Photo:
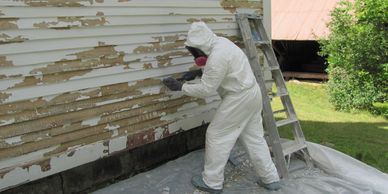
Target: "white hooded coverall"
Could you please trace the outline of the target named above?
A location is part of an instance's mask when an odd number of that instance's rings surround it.
[[[202,172],[203,180],[208,186],[214,189],[223,189],[224,169],[231,151],[238,138],[247,151],[254,167],[262,182],[266,183],[271,183],[279,180],[276,168],[271,158],[267,144],[263,136],[264,135],[261,115],[262,109],[262,98],[260,90],[250,66],[248,59],[241,49],[226,38],[216,36],[203,22],[196,22],[192,24],[187,37],[186,45],[200,49],[209,56],[202,75],[201,82],[197,84],[183,84],[182,91],[187,95],[202,98],[209,96],[214,95],[217,90],[223,100],[206,132],[205,161],[204,171]]]

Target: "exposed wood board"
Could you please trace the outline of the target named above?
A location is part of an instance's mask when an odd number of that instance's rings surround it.
[[[83,27],[98,26],[118,26],[141,25],[149,25],[156,24],[160,25],[173,24],[185,24],[188,22],[198,20],[202,20],[210,22],[234,22],[234,17],[230,14],[226,15],[215,16],[211,16],[203,17],[196,15],[162,16],[107,16],[103,15],[99,16],[83,17],[68,17],[32,18],[19,18],[15,23],[18,27],[19,30],[38,29],[52,29],[65,30]],[[7,30],[7,28],[0,26],[0,30]]]
[[[65,3],[69,3],[68,7],[85,7],[83,6],[92,7],[111,7],[109,6],[118,7],[122,7],[126,8],[127,6],[132,7],[146,7],[169,8],[182,8],[187,7],[185,8],[196,7],[201,8],[212,7],[216,8],[219,7],[219,2],[210,0],[201,0],[184,2],[175,0],[176,1],[167,0],[169,1],[163,0],[150,0],[144,1],[140,0],[122,1],[123,2],[117,1],[105,1],[101,2],[90,0],[66,1],[62,1],[51,2],[47,0],[43,0],[39,2],[31,2],[27,1],[25,2],[21,0],[17,1],[11,0],[0,0],[0,6],[16,6],[33,7],[37,7],[45,6],[49,7],[54,6],[63,6],[67,7]]]
[[[159,43],[174,42],[174,40],[162,40],[173,37],[178,40],[185,40],[186,34],[183,32],[172,32],[174,33],[147,34],[123,35],[109,36],[109,35],[78,38],[59,39],[49,40],[31,41],[15,44],[0,45],[0,51],[8,56],[6,57],[15,63],[14,65],[22,64],[23,58],[31,58],[26,61],[34,60],[38,62],[24,64],[34,64],[45,62],[52,62],[50,61],[43,61],[39,58],[35,57],[29,57],[26,55],[36,56],[37,53],[43,56],[46,55],[51,56],[56,55],[55,50],[63,56],[67,56],[82,51],[81,49],[90,49],[97,46],[101,43],[108,45],[113,45],[120,50],[124,51],[131,50],[131,45],[133,48],[137,44],[142,44]],[[237,36],[237,29],[216,29],[214,33],[220,33],[226,36]],[[73,47],[65,46],[73,43]],[[69,41],[70,43],[64,45],[60,45]],[[97,37],[100,41],[96,42]],[[20,56],[24,54],[27,56]],[[46,48],[49,50],[44,50]]]
[[[109,85],[112,84],[140,80],[155,77],[171,75],[177,73],[188,71],[194,64],[190,63],[189,64],[176,66],[157,69],[150,69],[146,71],[130,71],[130,72],[98,77],[92,79],[70,80],[66,82],[57,84],[43,85],[20,89],[10,89],[3,93],[13,94],[10,97],[3,101],[3,103],[8,103],[23,100],[35,98],[44,95],[50,95],[88,88],[92,87]]]
[[[41,40],[54,39],[79,38],[84,38],[93,37],[100,38],[100,36],[104,36],[135,35],[140,35],[149,34],[150,36],[158,31],[158,34],[169,33],[181,33],[187,31],[191,25],[188,23],[181,24],[142,25],[128,26],[115,26],[107,27],[103,26],[92,28],[77,28],[69,30],[38,29],[30,30],[14,30],[0,31],[0,33],[3,33],[10,37],[17,37],[19,36],[31,41],[36,40],[43,41]],[[237,30],[237,25],[234,23],[209,23],[209,27],[210,27],[216,31],[235,29]],[[11,46],[9,45],[0,45],[2,47]]]
[[[1,75],[12,78],[30,76],[34,76],[46,74],[50,73],[47,71],[43,72],[38,69],[44,69],[51,65],[55,64],[55,61],[61,60],[62,61],[66,61],[66,58],[58,59],[59,58],[51,59],[45,59],[50,61],[42,63],[34,63],[33,59],[35,59],[38,57],[34,57],[29,61],[24,61],[29,64],[1,68],[0,77]],[[137,63],[142,64],[155,62],[155,58],[159,56],[167,56],[173,52],[184,53],[188,54],[187,50],[183,48],[178,49],[169,51],[162,52],[158,52],[146,54],[135,54],[127,53],[123,52],[123,57],[124,61],[133,61],[132,64]],[[111,66],[108,64],[106,65],[84,66],[71,67],[60,69],[54,69],[50,72],[54,73],[57,72],[73,71],[87,69],[94,69],[107,67]],[[46,52],[38,54],[44,59],[44,54],[48,54]],[[175,57],[173,56],[169,58],[185,57],[185,55]],[[68,57],[67,61],[71,61],[72,59]],[[57,54],[62,57],[67,55],[63,55]],[[25,55],[22,55],[22,58],[26,58]],[[52,53],[53,55],[58,53]]]
[[[214,115],[215,111],[214,109],[205,109],[202,107],[198,107],[197,110],[198,110],[197,114],[193,115],[189,115],[188,117],[184,118],[179,118],[173,122],[166,125],[167,130],[178,130],[176,124],[180,124],[183,130],[187,130],[191,128],[193,124],[200,125],[200,123],[204,121],[209,122],[209,117],[210,119]],[[11,170],[16,167],[26,163],[33,163],[41,160],[42,159],[47,159],[51,157],[55,157],[58,153],[54,154],[49,157],[43,157],[42,153],[32,153],[30,157],[21,157],[9,159],[4,160],[0,161],[0,166],[1,168],[0,173]],[[124,136],[129,136],[135,134],[140,131],[145,129],[139,129],[126,134],[121,134]],[[72,147],[65,152],[67,156],[67,154],[72,151],[79,150],[78,147]],[[161,136],[157,136],[155,140],[163,138],[162,134]],[[151,129],[157,129],[155,126],[155,128],[151,127]],[[48,150],[43,150],[42,149],[43,153]],[[12,162],[11,166],[7,165]],[[68,166],[72,166],[71,162]],[[135,146],[141,146],[142,144]],[[5,182],[0,182],[3,183]]]
[[[115,7],[113,8],[106,8],[102,9],[100,8],[64,8],[52,7],[48,8],[36,7],[35,8],[29,7],[22,8],[18,7],[10,7],[5,10],[2,10],[3,15],[0,16],[0,18],[31,18],[54,17],[73,17],[80,16],[89,17],[96,16],[97,13],[103,11],[105,16],[175,16],[183,15],[202,16],[210,16],[227,15],[231,15],[230,12],[218,9],[210,8],[182,8],[178,9],[174,8],[166,8],[162,9],[158,8],[137,8],[129,7],[124,9]],[[22,15],[18,14],[21,12],[25,13]],[[69,13],[69,9],[72,11]]]
[[[65,82],[69,80],[81,80],[85,79],[96,78],[100,76],[106,76],[126,73],[133,72],[142,73],[139,71],[143,70],[152,69],[150,68],[156,69],[161,65],[156,61],[152,61],[147,64],[151,65],[145,68],[143,63],[131,63],[127,65],[120,65],[120,64],[113,66],[102,68],[96,68],[92,71],[83,73],[77,76],[77,75],[70,78],[64,78],[62,79],[58,78],[57,81],[53,80],[54,81],[45,81],[45,77],[49,76],[53,77],[54,76],[62,76],[60,75],[53,74],[55,75],[45,74],[47,75],[39,74],[33,76],[35,80],[33,84],[26,83],[27,85],[24,84],[23,87],[45,84],[46,83],[56,83]],[[6,92],[8,88],[14,88],[15,85],[23,83],[25,80],[25,78],[21,77],[17,78],[4,79],[0,80],[0,91],[4,91]],[[192,58],[190,55],[189,57],[177,58],[171,58],[171,62],[168,63],[168,66],[173,66],[190,64],[193,66]],[[66,73],[71,73],[74,71],[70,71]]]
[[[15,36],[21,36],[33,40],[35,39],[40,41],[31,41],[15,44],[6,44],[0,45],[0,52],[2,55],[6,55],[18,53],[23,53],[56,50],[62,50],[72,48],[81,48],[98,46],[99,41],[106,44],[115,45],[126,42],[125,37],[111,37],[114,35],[118,35],[117,33],[128,35],[128,31],[138,34],[142,34],[152,31],[161,29],[160,30],[162,34],[163,31],[183,33],[177,30],[189,29],[189,24],[185,25],[186,26],[178,25],[158,26],[148,27],[145,29],[141,29],[141,31],[137,31],[138,29],[119,27],[122,29],[114,29],[110,28],[103,33],[104,29],[83,29],[67,31],[43,30],[36,30],[36,32],[14,31],[15,34],[8,33],[8,35]],[[215,30],[215,32],[222,32],[222,30],[226,30],[237,29],[237,25],[233,23],[227,24],[217,24],[211,25]],[[152,38],[154,34],[149,35],[149,42],[155,42],[155,39]],[[111,35],[107,34],[110,30],[114,30],[116,32]],[[97,43],[95,38],[99,38]],[[49,39],[55,39],[53,40],[47,40]]]

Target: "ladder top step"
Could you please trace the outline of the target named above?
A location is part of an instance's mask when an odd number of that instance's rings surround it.
[[[286,141],[288,142],[281,143],[281,144],[283,151],[284,156],[286,156],[296,152],[303,149],[307,147],[308,146],[304,143],[299,142],[295,141]]]
[[[291,117],[289,118],[277,121],[276,122],[276,126],[279,127],[287,125],[293,123],[298,122],[298,119],[293,117]]]

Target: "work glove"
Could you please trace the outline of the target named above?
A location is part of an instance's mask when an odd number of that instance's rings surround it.
[[[192,71],[191,71],[184,73],[182,77],[177,79],[179,81],[189,81],[193,80],[198,76],[202,76],[202,70],[200,69]]]
[[[169,78],[163,79],[163,84],[167,86],[170,90],[175,91],[181,91],[182,89],[182,83],[171,77],[167,77]]]

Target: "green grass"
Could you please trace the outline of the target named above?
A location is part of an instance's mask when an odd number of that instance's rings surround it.
[[[388,120],[380,116],[376,116],[366,112],[350,113],[335,111],[333,107],[329,102],[325,84],[316,84],[288,82],[287,86],[297,114],[302,126],[306,139],[309,141],[321,144],[335,149],[345,153],[374,167],[384,172],[388,173]],[[290,128],[285,127],[280,129],[280,137],[291,138],[292,134]],[[275,110],[281,109],[281,101],[277,99],[272,102]]]

